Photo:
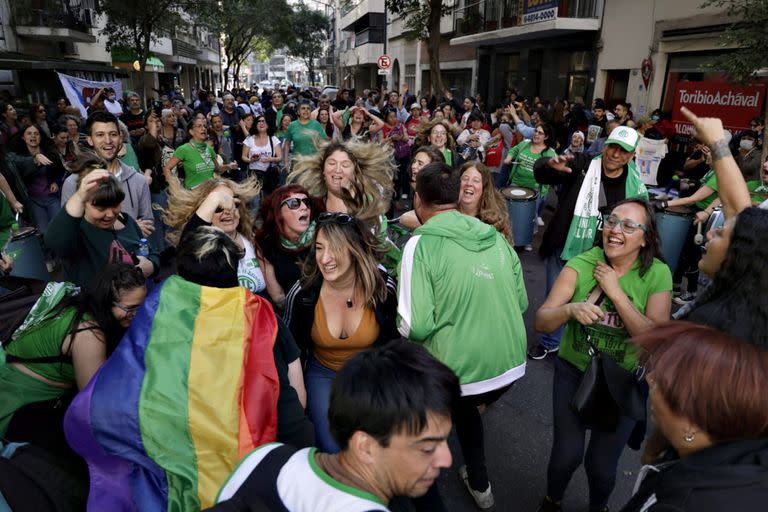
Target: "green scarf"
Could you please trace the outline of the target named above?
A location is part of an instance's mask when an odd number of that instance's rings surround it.
[[[294,242],[280,235],[280,242],[283,248],[293,251],[301,250],[309,246],[312,241],[313,241],[316,228],[316,222],[312,221],[306,231],[301,234],[296,242]]]
[[[601,162],[601,154],[592,160],[584,177],[577,199],[573,217],[561,258],[566,261],[583,252],[592,248],[600,219],[599,204],[601,188],[602,167]],[[648,200],[648,192],[640,177],[633,159],[627,165],[628,174],[625,184],[625,198],[640,197]]]
[[[80,289],[72,283],[66,282],[49,282],[44,290],[42,295],[33,306],[21,326],[11,335],[14,341],[31,328],[55,316],[59,313],[55,308],[65,297],[79,293]]]
[[[278,131],[281,129],[281,121],[282,119],[284,106],[276,110],[276,125],[275,130]]]

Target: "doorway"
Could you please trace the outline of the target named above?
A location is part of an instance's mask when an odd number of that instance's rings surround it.
[[[607,78],[604,99],[607,105],[612,109],[617,102],[626,101],[629,79],[630,70],[609,70],[607,73]]]

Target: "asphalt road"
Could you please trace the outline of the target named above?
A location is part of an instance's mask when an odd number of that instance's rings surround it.
[[[496,503],[495,511],[535,512],[546,491],[546,471],[552,440],[552,397],[553,355],[542,361],[528,360],[526,375],[484,413],[486,457],[489,474]],[[530,306],[525,314],[525,321],[529,346],[537,344],[537,335],[533,329],[533,319],[535,312],[545,299],[545,276],[543,264],[535,251],[518,253],[522,262]],[[454,463],[451,469],[443,472],[438,482],[441,495],[450,511],[473,511],[478,510],[459,478],[457,468],[463,463],[459,446],[454,434],[451,440]],[[617,473],[617,483],[609,503],[610,510],[619,510],[630,498],[640,464],[639,453],[625,448]],[[588,507],[588,490],[586,476],[582,465],[575,473],[563,501],[564,512],[586,511]],[[539,236],[536,237],[534,249],[538,246]]]

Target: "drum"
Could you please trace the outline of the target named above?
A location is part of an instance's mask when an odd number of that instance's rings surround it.
[[[675,272],[688,234],[693,222],[694,214],[692,210],[684,206],[669,207],[663,212],[656,212],[656,220],[661,246],[662,253],[671,271]]]
[[[13,260],[13,267],[10,276],[22,277],[44,281],[50,281],[50,276],[46,266],[46,262],[41,237],[37,229],[30,227],[25,227],[15,232],[5,251]]]
[[[536,220],[536,208],[538,195],[538,191],[529,188],[514,186],[503,188],[501,192],[507,201],[508,211],[513,237],[515,247],[531,245],[533,240],[534,228]]]

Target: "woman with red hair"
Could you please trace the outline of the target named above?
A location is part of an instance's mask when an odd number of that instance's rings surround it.
[[[653,420],[673,448],[660,462],[644,467],[640,474],[642,482],[631,500],[622,510],[626,512],[652,512],[664,510],[707,512],[728,510],[741,511],[764,510],[768,499],[768,397],[764,386],[768,378],[768,352],[709,327],[683,322],[670,322],[656,327],[634,338],[632,342],[645,351],[644,359],[650,391],[650,407]]]
[[[300,263],[308,253],[314,237],[316,217],[324,210],[322,202],[311,197],[302,185],[293,184],[280,187],[264,199],[260,207],[259,215],[263,222],[261,228],[256,231],[254,236],[260,255],[264,262],[264,273],[268,292],[276,307],[282,311],[285,301],[285,294],[301,276]]]

